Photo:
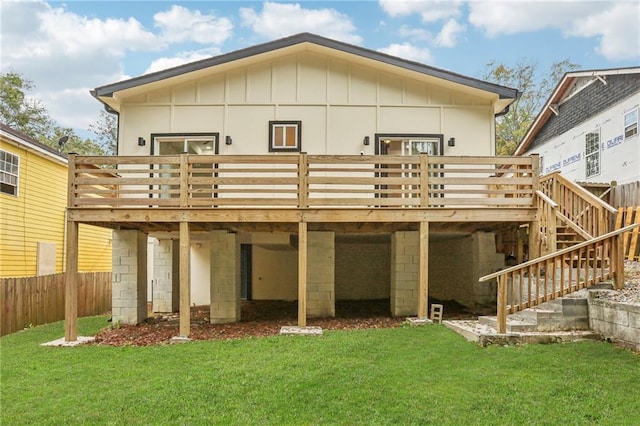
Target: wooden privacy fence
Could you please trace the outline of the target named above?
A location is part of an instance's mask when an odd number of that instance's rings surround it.
[[[623,240],[623,250],[625,254],[625,259],[633,261],[640,261],[640,227],[636,227],[633,231],[624,235]],[[634,224],[640,224],[640,206],[622,207],[618,209],[618,213],[616,221],[616,229],[617,229]]]
[[[63,320],[65,316],[65,273],[32,277],[10,278],[0,279],[0,335],[5,335],[29,327]],[[89,316],[102,314],[111,310],[111,300],[112,293],[111,272],[78,273],[78,316]]]
[[[420,155],[412,156],[377,156],[293,155],[195,155],[184,154],[171,156],[69,156],[69,208],[145,208],[149,207],[186,208],[359,208],[394,207],[534,207],[534,191],[538,177],[537,162],[530,157],[453,157]]]

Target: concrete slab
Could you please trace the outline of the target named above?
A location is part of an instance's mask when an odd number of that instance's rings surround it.
[[[290,335],[313,336],[321,336],[323,333],[321,327],[315,326],[308,326],[304,327],[294,326],[282,326],[279,333],[281,335]]]
[[[433,324],[433,321],[425,317],[417,318],[419,317],[407,317],[406,320],[410,325],[415,326],[421,326],[427,324]]]
[[[512,332],[504,334],[500,334],[493,328],[487,325],[471,320],[449,320],[442,323],[447,327],[466,338],[467,340],[475,342],[484,347],[491,345],[509,345],[520,344],[543,343],[543,344],[569,342],[587,340],[602,340],[602,335],[589,330],[542,332]]]
[[[178,344],[185,343],[191,341],[191,339],[187,337],[183,336],[175,336],[170,339],[170,343],[173,344]]]
[[[86,343],[94,341],[96,337],[90,336],[78,336],[76,341],[66,341],[64,337],[48,342],[40,344],[42,346],[65,347],[74,347]]]

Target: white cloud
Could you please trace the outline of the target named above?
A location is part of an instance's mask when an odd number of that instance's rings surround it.
[[[436,45],[443,47],[455,47],[457,43],[457,40],[460,34],[466,31],[466,26],[458,23],[455,19],[451,19],[446,22],[439,33],[436,38]]]
[[[232,34],[233,26],[230,20],[225,17],[217,17],[214,15],[204,15],[198,10],[192,11],[182,6],[174,5],[168,11],[156,13],[154,17],[155,26],[160,28],[162,39],[172,43],[180,42],[193,41],[202,44],[206,44],[210,43],[219,45],[229,38]]]
[[[433,34],[427,30],[423,28],[413,28],[406,25],[403,25],[399,28],[398,33],[401,37],[409,39],[413,41],[426,41],[430,42],[434,40]]]
[[[256,33],[267,38],[278,38],[303,32],[313,32],[331,38],[341,40],[348,43],[359,44],[364,40],[356,32],[356,28],[349,17],[333,9],[309,9],[303,8],[298,4],[288,4],[265,2],[260,13],[251,8],[240,8],[240,15],[243,25],[250,27]]]
[[[85,17],[69,12],[64,7],[53,7],[43,1],[31,2],[1,2],[2,24],[0,62],[2,72],[17,72],[34,83],[35,89],[30,95],[41,100],[53,119],[64,127],[85,128],[95,120],[100,106],[89,94],[89,90],[105,82],[118,80],[122,74],[122,60],[126,52],[156,49],[159,45],[156,35],[148,31],[135,19],[109,19],[103,20]]]
[[[440,0],[380,0],[379,3],[382,9],[389,15],[393,17],[401,16],[405,16],[413,14],[419,14],[423,22],[427,23],[452,18],[460,17],[462,2],[460,1]]]
[[[154,16],[157,32],[147,29],[136,18],[97,18],[80,15],[70,11],[61,3],[55,6],[41,0],[37,1],[1,1],[2,29],[0,36],[0,72],[18,72],[34,83],[35,88],[29,95],[41,100],[53,119],[63,126],[79,129],[86,128],[95,121],[101,106],[89,93],[91,89],[104,84],[125,79],[123,62],[128,52],[141,54],[167,49],[176,43],[196,42],[207,45],[210,52],[219,53],[218,45],[230,36],[232,25],[230,20],[175,6]],[[154,61],[149,68],[154,70],[163,65],[172,66],[203,58],[208,50],[201,50],[178,54],[176,58],[165,57]]]
[[[583,19],[573,21],[570,29],[566,30],[566,34],[578,37],[588,37],[597,36],[601,37],[599,45],[596,49],[598,53],[611,60],[640,59],[640,30],[638,25],[640,17],[640,3],[620,3],[610,9]]]
[[[380,52],[395,56],[425,64],[432,62],[433,59],[429,49],[415,46],[407,42],[400,44],[394,43],[387,47],[378,49]]]
[[[201,50],[180,52],[176,56],[170,57],[162,57],[154,60],[145,71],[144,74],[150,73],[182,65],[188,63],[205,59],[220,54],[220,49],[216,48],[210,48]]]
[[[638,19],[640,15],[640,4],[636,2],[618,1],[598,1],[572,0],[572,1],[542,2],[533,1],[491,2],[470,2],[469,7],[469,22],[484,31],[489,38],[505,34],[512,34],[537,31],[549,28],[559,29],[565,36],[582,37],[600,37],[600,44],[595,50],[609,60],[634,59],[640,57]]]

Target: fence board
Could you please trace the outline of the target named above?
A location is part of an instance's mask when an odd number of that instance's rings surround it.
[[[640,261],[640,227],[636,227],[632,232],[624,235],[623,242],[623,246],[624,258],[627,260]],[[633,224],[640,223],[640,206],[630,206],[628,207],[620,207],[618,210],[618,214],[616,220],[616,229]]]
[[[33,277],[11,278],[0,279],[0,335],[5,335],[32,326],[63,320],[65,309],[65,273]],[[78,316],[89,316],[102,314],[111,310],[111,272],[79,273],[78,288]]]

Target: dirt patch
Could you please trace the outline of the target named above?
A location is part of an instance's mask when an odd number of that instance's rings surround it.
[[[209,306],[197,306],[191,308],[191,330],[190,339],[197,340],[234,339],[277,335],[283,325],[297,325],[297,302],[277,301],[243,301],[241,307],[241,322],[227,324],[209,324]],[[405,318],[391,318],[388,299],[382,300],[352,301],[336,301],[336,318],[309,318],[306,325],[321,327],[326,330],[371,329],[400,327]],[[98,333],[93,344],[120,346],[146,346],[170,343],[171,338],[179,335],[179,314],[154,315],[140,325],[114,325]],[[472,317],[473,313],[454,302],[445,302],[433,301],[444,305],[444,314],[447,319],[460,319]]]

